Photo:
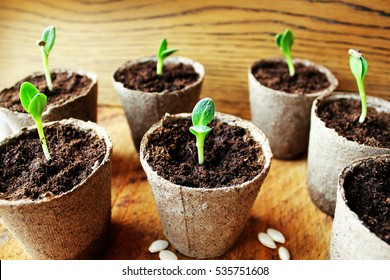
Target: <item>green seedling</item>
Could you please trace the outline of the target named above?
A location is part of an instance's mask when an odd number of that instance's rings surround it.
[[[366,118],[367,114],[367,110],[366,95],[364,85],[364,79],[367,72],[368,66],[368,64],[366,60],[362,55],[362,54],[359,50],[349,49],[348,54],[349,52],[350,56],[349,62],[351,71],[355,78],[357,82],[360,97],[361,101],[361,114],[359,118],[359,123],[363,123]]]
[[[283,53],[286,59],[286,62],[288,66],[290,76],[294,76],[295,72],[294,64],[293,63],[291,54],[291,50],[294,40],[294,36],[292,31],[288,29],[287,28],[283,34],[282,33],[276,34],[275,39],[276,44],[278,45],[280,49]]]
[[[212,120],[214,116],[215,112],[215,106],[213,100],[209,98],[204,98],[197,103],[194,108],[192,112],[192,120],[193,126],[189,127],[190,132],[196,136],[196,144],[198,152],[198,163],[203,165],[204,161],[204,144],[206,135],[213,129],[207,126]]]
[[[45,107],[47,102],[47,98],[45,94],[39,92],[39,90],[32,84],[28,82],[24,82],[20,88],[20,99],[23,107],[32,117],[37,127],[38,132],[46,160],[50,160],[51,158],[46,141],[43,128],[42,119],[42,113]]]
[[[52,91],[53,89],[52,81],[49,68],[49,63],[48,59],[50,52],[53,47],[56,37],[56,30],[54,26],[49,26],[44,29],[44,30],[42,34],[41,40],[37,42],[37,43],[41,50],[44,69],[47,85],[49,90]]]
[[[164,38],[163,38],[160,44],[159,49],[157,55],[157,60],[158,58],[156,70],[157,75],[162,75],[163,71],[163,67],[164,59],[172,54],[177,51],[179,50],[177,49],[167,49],[168,43],[167,45],[167,40]]]

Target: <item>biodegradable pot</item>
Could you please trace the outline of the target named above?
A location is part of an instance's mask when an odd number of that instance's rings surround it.
[[[114,77],[115,72],[119,71],[132,65],[149,61],[157,61],[157,57],[145,57],[140,59],[129,61],[120,66],[112,75],[112,83],[119,97],[125,113],[131,132],[134,145],[137,151],[139,151],[140,143],[143,136],[150,127],[157,122],[167,113],[173,114],[185,112],[191,112],[193,108],[199,99],[201,88],[205,73],[204,68],[201,64],[187,58],[179,57],[169,57],[164,60],[164,64],[176,64],[180,63],[192,65],[199,77],[197,81],[190,85],[180,90],[168,92],[168,91],[150,93],[137,90],[132,90],[125,87],[123,83],[116,81]]]
[[[7,121],[4,117],[0,115],[0,141],[9,135],[12,134],[12,130],[11,129],[8,125]]]
[[[345,191],[345,180],[348,176],[352,176],[354,169],[358,166],[370,162],[383,161],[390,162],[390,155],[384,155],[382,156],[372,157],[359,160],[354,162],[343,169],[338,179],[337,198],[336,208],[334,217],[330,247],[330,259],[336,260],[343,259],[355,260],[358,259],[390,259],[390,245],[380,238],[366,227],[355,212],[350,209]]]
[[[92,83],[85,93],[75,98],[70,99],[61,104],[53,105],[48,104],[42,115],[43,121],[46,122],[54,121],[71,118],[80,119],[80,120],[96,122],[97,118],[97,93],[98,95],[97,77],[94,73],[82,70],[55,69],[50,72],[53,73],[74,73],[86,76],[93,81]],[[0,107],[0,118],[4,118],[12,132],[17,132],[20,128],[34,125],[34,121],[29,114],[13,111],[3,107]],[[38,72],[28,77],[44,75],[44,73]]]
[[[0,199],[0,218],[5,225],[21,243],[32,259],[89,259],[99,257],[104,251],[108,240],[111,211],[111,165],[112,143],[106,131],[95,123],[82,121],[74,119],[59,121],[63,124],[70,124],[79,129],[93,133],[105,141],[106,149],[104,159],[89,176],[86,180],[82,181],[69,191],[46,199],[36,200],[23,199],[11,201],[11,200]],[[24,128],[0,142],[0,146],[5,146],[16,138],[25,133],[31,133],[36,127]],[[45,124],[46,127],[54,122]]]
[[[261,146],[265,158],[264,167],[253,179],[244,183],[228,187],[211,189],[201,188],[193,188],[177,185],[163,178],[156,173],[147,162],[148,154],[147,150],[148,136],[161,125],[161,121],[152,126],[142,139],[140,151],[141,162],[153,191],[154,198],[161,221],[164,233],[171,244],[179,251],[185,255],[195,258],[210,258],[220,256],[233,246],[243,229],[249,216],[249,212],[258,194],[260,188],[269,171],[272,155],[266,136],[255,126],[249,122],[228,114],[217,113],[214,119],[236,126],[242,127],[249,131],[251,135]],[[165,117],[180,118],[191,118],[191,114],[185,113]]]
[[[294,59],[293,63],[301,63],[305,65],[314,67],[319,71],[326,75],[330,83],[329,87],[321,91],[312,93],[304,94],[288,93],[267,87],[258,82],[252,73],[253,67],[258,61],[253,64],[248,71],[249,93],[252,122],[263,131],[269,140],[272,152],[275,158],[284,159],[291,159],[299,156],[306,152],[308,145],[310,122],[310,111],[313,100],[319,96],[333,91],[338,86],[338,81],[332,73],[328,69],[323,66],[315,64],[309,60]],[[285,61],[281,58],[274,58],[272,59],[267,59],[264,61]]]
[[[390,153],[390,149],[374,147],[358,143],[347,139],[339,134],[333,129],[326,127],[325,123],[318,117],[318,110],[322,105],[337,99],[348,98],[360,100],[359,94],[336,92],[320,97],[313,102],[311,118],[310,136],[308,154],[308,188],[312,201],[324,212],[333,217],[336,203],[336,192],[338,181],[338,176],[343,168],[355,160],[366,157]],[[378,111],[390,112],[390,102],[377,98],[367,96],[367,106],[375,108]]]

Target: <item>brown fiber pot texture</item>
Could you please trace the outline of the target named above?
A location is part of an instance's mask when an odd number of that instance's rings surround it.
[[[345,259],[349,260],[370,259],[390,259],[390,245],[381,239],[374,233],[372,232],[365,226],[356,213],[349,208],[347,198],[346,200],[344,185],[346,176],[352,173],[357,166],[369,161],[375,161],[382,160],[387,162],[390,161],[390,155],[379,156],[367,158],[356,161],[344,168],[341,173],[338,181],[336,211],[335,210],[330,247],[330,259],[335,260]]]
[[[390,149],[374,147],[358,143],[347,139],[341,136],[333,129],[326,127],[324,122],[318,116],[318,107],[330,101],[342,98],[350,98],[360,100],[359,94],[350,93],[335,92],[317,99],[313,103],[311,118],[310,136],[308,154],[308,189],[312,200],[321,210],[329,215],[333,216],[336,203],[336,193],[338,182],[338,177],[341,170],[352,162],[358,159],[377,155],[390,154]],[[379,111],[383,111],[390,112],[390,102],[382,99],[367,96],[367,105],[374,108]]]
[[[131,132],[134,145],[137,151],[139,151],[141,140],[146,131],[155,123],[157,122],[167,113],[173,114],[187,112],[191,112],[193,108],[199,99],[202,84],[204,77],[204,67],[199,63],[187,58],[181,57],[169,57],[164,60],[164,64],[173,64],[182,63],[192,65],[200,77],[197,81],[181,90],[168,92],[169,91],[149,93],[137,90],[131,90],[124,87],[123,83],[117,82],[114,78],[115,72],[125,68],[131,65],[149,61],[157,61],[156,57],[146,57],[140,59],[129,61],[122,65],[117,69],[112,76],[112,83],[119,97],[125,113]]]
[[[50,71],[53,73],[62,73],[66,72],[71,73],[75,73],[86,76],[92,80],[91,86],[87,89],[85,93],[75,98],[68,100],[64,103],[52,106],[48,105],[42,115],[43,121],[48,122],[71,118],[80,119],[80,120],[96,122],[97,118],[97,105],[98,83],[96,74],[82,70],[58,69]],[[34,125],[34,122],[30,115],[26,113],[15,112],[3,107],[0,107],[0,118],[3,118],[7,123],[11,131],[14,132],[18,131],[20,128]],[[32,75],[33,76],[43,75],[45,74],[39,72]]]
[[[12,130],[11,129],[8,125],[7,121],[4,116],[1,115],[1,112],[0,115],[0,141],[9,135],[12,134]]]
[[[221,188],[212,189],[184,187],[173,183],[159,176],[150,166],[147,162],[148,155],[145,149],[148,141],[148,135],[161,125],[161,121],[154,125],[145,135],[141,143],[140,157],[142,165],[147,175],[148,180],[152,188],[153,194],[162,225],[164,233],[171,244],[179,251],[185,255],[195,258],[210,258],[220,256],[233,246],[243,229],[249,217],[249,212],[257,196],[261,186],[269,170],[272,156],[268,141],[262,131],[249,122],[230,115],[217,113],[215,118],[228,124],[245,128],[261,146],[265,158],[264,167],[255,178],[242,184]],[[179,114],[168,118],[190,118],[190,114]]]
[[[321,95],[332,92],[337,87],[338,82],[334,75],[325,67],[314,63],[308,60],[294,59],[293,62],[315,67],[320,72],[325,73],[330,83],[329,87],[321,91],[302,95],[303,94],[288,93],[281,91],[272,89],[261,84],[256,79],[252,73],[252,68],[257,62],[252,65],[248,71],[249,93],[252,122],[263,131],[269,140],[272,152],[275,158],[282,159],[290,159],[298,157],[307,151],[309,135],[310,119],[310,112],[312,103],[315,98]],[[272,59],[265,59],[265,61],[285,61],[281,58],[274,58]]]
[[[112,143],[106,131],[95,123],[71,119],[59,121],[64,124],[71,124],[79,129],[93,133],[105,141],[106,149],[105,157],[98,167],[92,172],[88,178],[75,186],[72,190],[49,199],[34,201],[25,199],[16,201],[0,200],[0,218],[5,225],[21,243],[32,259],[93,259],[101,256],[106,247],[109,233],[111,210],[111,165]],[[23,129],[0,142],[1,147],[7,144],[10,140],[22,134],[37,129],[34,127]],[[52,124],[48,122],[45,126]]]

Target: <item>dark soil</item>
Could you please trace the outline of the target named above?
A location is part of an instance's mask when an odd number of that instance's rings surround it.
[[[203,165],[198,165],[197,150],[195,136],[189,132],[189,128],[192,124],[190,119],[179,119],[165,118],[162,128],[156,130],[153,134],[149,136],[149,142],[146,150],[150,156],[146,160],[159,175],[168,180],[179,185],[196,188],[214,188],[227,187],[239,184],[252,179],[262,171],[265,160],[262,154],[261,146],[256,142],[245,129],[214,120],[210,124],[212,131],[206,136],[205,147],[205,161]]]
[[[70,190],[79,183],[87,178],[93,170],[96,161],[100,164],[105,155],[105,144],[103,140],[89,133],[77,130],[71,125],[63,125],[55,124],[45,128],[45,133],[49,148],[52,160],[46,162],[37,132],[31,133],[27,136],[21,137],[13,141],[12,145],[3,146],[0,150],[0,199],[14,200],[21,199],[27,199],[38,200],[48,196],[61,194]]]
[[[305,94],[318,92],[329,87],[330,83],[325,74],[317,70],[316,68],[299,63],[294,64],[295,68],[295,75],[290,78],[288,67],[286,63],[282,61],[268,61],[262,60],[252,66],[252,73],[257,80],[263,85],[270,88],[288,93]]]
[[[352,174],[349,174],[345,180],[345,186],[346,197],[349,207],[356,213],[366,226],[380,238],[389,244],[390,244],[390,162],[378,161],[372,161],[356,168]]]
[[[123,83],[125,87],[129,89],[152,93],[153,92],[162,92],[166,91],[170,92],[180,90],[192,84],[197,81],[199,77],[192,65],[188,65],[180,63],[178,64],[165,64],[163,68],[163,73],[160,77],[156,73],[156,62],[152,61],[150,61],[143,63],[135,64],[120,71],[117,71],[114,75],[114,79],[119,82]]]
[[[20,102],[19,95],[20,86],[23,82],[27,81],[35,85],[39,90],[39,92],[43,93],[48,97],[47,106],[58,105],[75,98],[86,93],[92,83],[92,80],[85,76],[73,73],[69,75],[66,71],[60,73],[53,73],[51,74],[53,86],[53,91],[50,92],[46,84],[46,80],[44,75],[35,76],[35,77],[30,76],[19,82],[11,88],[5,89],[0,93],[0,106],[14,111],[26,113]]]
[[[320,105],[317,113],[320,118],[325,124],[329,128],[335,129],[337,133],[351,141],[355,141],[360,144],[363,144],[375,147],[386,148],[390,148],[390,114],[385,112],[379,112],[369,106],[366,121],[360,124],[358,120],[361,113],[361,104],[359,100],[347,99],[341,99],[326,103]]]

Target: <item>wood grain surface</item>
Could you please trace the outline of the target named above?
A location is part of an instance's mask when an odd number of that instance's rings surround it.
[[[368,94],[389,99],[390,70],[387,66],[390,62],[390,2],[386,0],[343,0],[315,1],[305,0],[283,1],[205,1],[154,0],[142,1],[108,0],[68,0],[60,1],[38,0],[0,0],[0,88],[8,87],[31,73],[42,69],[40,52],[35,43],[39,38],[44,27],[51,24],[57,26],[57,40],[50,57],[50,68],[81,68],[96,72],[99,79],[99,110],[98,123],[108,129],[114,144],[112,190],[112,231],[110,245],[103,259],[158,259],[157,255],[150,254],[147,250],[150,243],[157,238],[164,238],[149,186],[130,138],[130,132],[121,107],[110,81],[112,72],[124,61],[154,54],[162,37],[167,37],[170,47],[179,48],[178,55],[191,58],[202,63],[207,71],[201,97],[209,96],[214,99],[218,111],[236,115],[245,119],[250,119],[247,79],[247,70],[251,63],[261,58],[281,56],[279,49],[274,45],[274,35],[288,27],[294,31],[295,37],[292,56],[308,59],[328,67],[339,80],[339,90],[356,92],[356,84],[349,69],[347,50],[352,47],[362,50],[370,66],[366,78],[366,90]],[[249,221],[238,241],[221,259],[278,259],[277,252],[261,245],[257,240],[257,233],[271,227],[281,230],[287,238],[286,246],[290,251],[293,259],[327,259],[332,219],[319,211],[311,202],[306,189],[306,157],[293,161],[273,160],[271,170],[252,209]],[[20,245],[4,227],[0,225],[0,259],[28,259]],[[182,254],[178,259],[187,259]]]

